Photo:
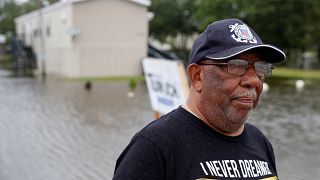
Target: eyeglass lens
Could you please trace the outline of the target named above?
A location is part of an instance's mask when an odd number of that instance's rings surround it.
[[[233,60],[228,61],[228,73],[236,75],[243,75],[246,73],[248,66],[248,64],[252,64],[251,63],[245,60],[237,59]],[[271,76],[272,72],[272,64],[264,61],[258,61],[254,62],[254,67],[256,74],[260,77],[267,77]]]

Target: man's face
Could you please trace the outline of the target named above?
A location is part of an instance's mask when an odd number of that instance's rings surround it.
[[[263,86],[263,78],[257,76],[254,69],[253,64],[250,64],[245,74],[241,76],[229,74],[226,66],[218,66],[214,65],[206,66],[201,66],[203,73],[203,78],[200,99],[199,109],[205,120],[211,126],[223,133],[229,133],[234,132],[240,129],[249,117],[252,110],[257,106]],[[260,60],[257,54],[251,53],[242,53],[234,58],[245,60],[249,62],[254,62]]]

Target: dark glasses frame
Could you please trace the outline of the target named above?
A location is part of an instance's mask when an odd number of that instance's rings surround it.
[[[199,62],[198,65],[212,65],[223,66],[227,66],[227,72],[232,75],[236,75],[241,76],[245,74],[246,73],[249,66],[249,64],[253,64],[254,69],[258,77],[262,77],[262,78],[266,77],[270,77],[272,75],[272,71],[274,68],[272,64],[266,61],[260,61],[250,62],[246,60],[238,59],[233,59],[229,60],[226,62],[216,62],[210,59],[203,59],[205,60]]]

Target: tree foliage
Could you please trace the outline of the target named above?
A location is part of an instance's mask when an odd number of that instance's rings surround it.
[[[316,0],[270,0],[260,1],[248,0],[242,10],[247,13],[244,19],[255,29],[265,42],[274,44],[286,50],[288,57],[293,64],[297,64],[296,62],[305,51],[315,51],[319,48],[320,38],[319,32],[320,25],[314,21],[320,18],[320,13],[318,9],[320,8],[320,2]],[[245,11],[247,6],[251,6],[252,11]]]
[[[237,18],[241,19],[252,27],[261,37],[265,43],[273,44],[285,50],[291,59],[297,59],[297,55],[301,54],[306,51],[320,51],[320,25],[317,21],[320,17],[320,0],[265,0],[261,1],[253,0],[247,0],[243,1],[237,0],[153,0],[150,10],[155,13],[155,19],[150,22],[150,35],[163,41],[167,37],[171,37],[181,33],[185,35],[190,35],[203,31],[207,25],[216,20],[227,18]],[[183,15],[187,11],[188,16]]]
[[[168,37],[174,37],[178,35],[178,34],[189,35],[198,30],[194,21],[193,21],[191,12],[193,11],[192,1],[186,0],[153,0],[151,6],[149,10],[155,13],[154,19],[150,23],[150,35],[155,37],[159,40],[163,42]]]
[[[15,27],[14,20],[15,18],[34,9],[34,6],[28,3],[27,3],[22,6],[17,5],[14,1],[8,1],[4,3],[2,7],[0,7],[0,33],[10,32],[14,32],[15,31]]]
[[[165,42],[170,44],[171,46],[181,57],[185,58],[188,54],[187,47],[187,43],[188,37],[198,30],[197,25],[192,16],[192,12],[194,11],[193,7],[194,2],[189,0],[154,0],[149,10],[155,13],[154,19],[150,22],[150,36],[160,41],[161,42]],[[177,37],[179,37],[177,41]]]
[[[15,27],[14,20],[15,18],[24,14],[35,10],[38,9],[43,6],[44,1],[40,0],[29,0],[28,2],[21,4],[17,4],[15,1],[11,0],[7,0],[2,3],[0,7],[0,34],[2,34],[8,32],[15,32]],[[49,0],[48,3],[54,3],[60,1],[58,0]]]

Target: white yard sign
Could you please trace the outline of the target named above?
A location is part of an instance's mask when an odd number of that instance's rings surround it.
[[[188,93],[188,89],[189,89],[185,71],[184,67],[181,61],[176,61],[160,59],[147,58],[143,60],[143,67],[146,81],[151,102],[152,107],[154,111],[158,111],[162,114],[165,114],[176,108],[184,103],[185,103]]]

